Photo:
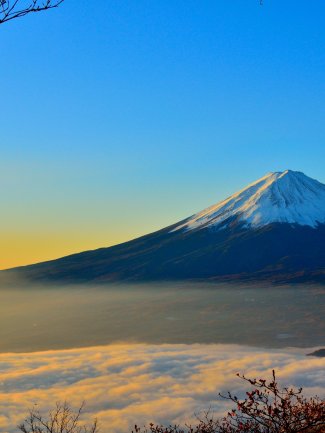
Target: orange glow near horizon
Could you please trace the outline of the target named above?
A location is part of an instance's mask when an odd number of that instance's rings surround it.
[[[17,233],[1,234],[0,270],[51,260],[68,255],[88,250],[111,246],[128,240],[134,237],[129,233],[116,232],[113,236],[112,234],[102,235],[98,233],[85,233],[75,234],[66,232],[67,233]]]

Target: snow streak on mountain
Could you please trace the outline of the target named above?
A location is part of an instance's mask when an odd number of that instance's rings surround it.
[[[247,186],[247,187],[221,202],[206,209],[194,215],[172,230],[176,231],[181,229],[190,230],[206,227],[218,227],[223,221],[236,219],[247,227],[261,227],[273,223],[287,223],[315,227],[319,224],[325,223],[325,185],[299,172],[287,170],[286,171],[270,173]]]
[[[22,278],[30,282],[69,283],[87,283],[91,281],[99,283],[146,281],[204,280],[211,281],[265,281],[277,283],[304,283],[315,282],[325,284],[325,186],[301,173],[287,170],[283,172],[270,173],[222,202],[171,226],[122,244],[107,248],[83,252],[51,261],[14,269],[3,273],[6,277]]]

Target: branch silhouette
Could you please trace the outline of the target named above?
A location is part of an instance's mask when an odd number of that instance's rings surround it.
[[[65,0],[0,0],[0,25],[11,20],[22,17],[30,13],[39,12],[55,8],[56,8]]]

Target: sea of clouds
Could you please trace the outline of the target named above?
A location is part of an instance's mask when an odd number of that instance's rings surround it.
[[[135,423],[142,425],[150,422],[161,423],[181,423],[195,421],[195,415],[211,407],[217,414],[223,414],[227,408],[227,402],[218,397],[218,391],[225,393],[228,389],[240,396],[248,385],[236,376],[237,371],[247,376],[269,378],[274,367],[281,383],[285,385],[303,386],[305,395],[318,395],[324,398],[325,380],[325,358],[306,357],[307,349],[267,350],[235,345],[170,345],[122,344],[88,348],[28,353],[8,353],[0,354],[0,432],[5,433],[17,432],[17,424],[21,422],[27,414],[29,408],[36,404],[39,409],[45,412],[54,406],[56,401],[67,400],[77,408],[84,399],[86,403],[84,415],[85,421],[97,416],[99,420],[101,432],[130,432]]]

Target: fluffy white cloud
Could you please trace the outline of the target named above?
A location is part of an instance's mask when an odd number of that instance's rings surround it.
[[[44,412],[51,407],[59,400],[67,400],[77,407],[84,399],[86,403],[85,419],[99,417],[102,432],[129,432],[135,423],[142,424],[151,422],[164,423],[182,423],[193,419],[193,414],[212,406],[220,415],[225,409],[226,403],[217,396],[219,391],[231,390],[239,394],[248,386],[235,376],[238,371],[252,377],[269,377],[272,369],[276,369],[279,379],[287,385],[303,386],[306,394],[317,394],[321,396],[325,386],[325,359],[306,357],[306,350],[299,349],[285,350],[267,350],[231,345],[114,345],[90,348],[19,354],[0,354],[0,431],[4,433],[17,432],[16,425],[21,422],[30,407],[37,403]]]

